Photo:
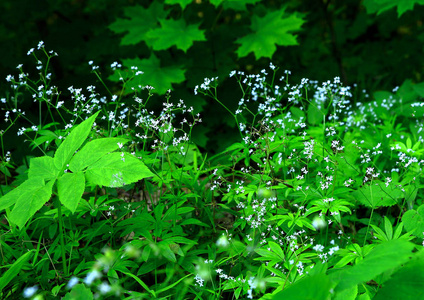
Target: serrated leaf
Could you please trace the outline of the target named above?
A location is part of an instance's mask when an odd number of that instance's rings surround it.
[[[78,149],[84,142],[91,130],[93,124],[96,118],[100,111],[98,111],[92,116],[73,128],[71,132],[65,139],[61,144],[57,150],[54,157],[54,161],[55,167],[59,170],[63,170],[66,166],[72,157]]]
[[[31,217],[49,200],[52,194],[52,188],[55,181],[52,180],[46,184],[38,182],[40,183],[36,184],[34,180],[34,185],[29,189],[23,190],[19,197],[16,201],[16,203],[10,215],[10,220],[14,223],[19,227],[22,228],[29,219]]]
[[[40,177],[45,180],[50,180],[56,178],[58,174],[59,170],[55,167],[54,160],[52,157],[46,156],[42,156],[44,157],[39,157],[31,159],[30,163],[30,167],[28,171],[28,177],[31,178]]]
[[[131,88],[139,89],[140,88],[148,85],[154,87],[153,92],[160,94],[165,94],[167,90],[172,89],[172,84],[184,82],[185,78],[184,73],[186,71],[176,66],[160,67],[160,61],[153,53],[150,58],[141,60],[139,58],[123,60],[123,65],[129,69],[133,66],[136,66],[140,70],[144,72],[144,74],[136,77],[132,80],[126,83],[129,92],[131,92]],[[120,71],[115,71],[115,73],[108,78],[113,81],[120,81],[121,73]]]
[[[160,19],[161,28],[151,30],[147,33],[147,37],[152,40],[152,45],[154,50],[164,50],[169,48],[175,46],[185,52],[192,46],[194,41],[205,41],[206,39],[203,30],[199,30],[197,25],[187,25],[184,19],[174,20],[168,20]]]
[[[398,189],[390,186],[386,187],[385,183],[381,182],[377,183],[373,183],[362,187],[358,190],[352,193],[352,196],[364,205],[368,207],[375,208],[382,206],[391,206],[396,204],[397,202],[396,200],[403,197],[403,193]]]
[[[285,11],[283,8],[282,10],[271,12],[261,18],[256,15],[253,16],[251,28],[253,32],[237,40],[236,43],[241,44],[241,46],[236,51],[239,58],[246,56],[251,52],[254,52],[256,60],[262,57],[267,57],[271,58],[276,50],[276,45],[282,46],[297,45],[296,36],[291,33],[300,29],[304,21],[295,14],[293,14],[285,18],[283,18]]]
[[[123,145],[129,141],[128,139],[120,138],[102,138],[88,142],[81,150],[77,152],[71,160],[69,164],[69,168],[73,173],[84,170],[88,166],[94,163],[102,157],[108,153],[113,152],[119,148],[118,142]]]
[[[155,176],[145,165],[142,161],[127,153],[122,157],[120,152],[113,153],[109,153],[93,164],[88,167],[85,174],[87,181],[93,184],[102,186],[113,187],[120,187],[137,181],[147,177]],[[122,160],[123,157],[125,161]]]
[[[159,27],[158,18],[167,18],[168,12],[163,9],[163,4],[155,0],[147,9],[139,5],[126,7],[124,9],[124,14],[127,19],[118,19],[113,23],[108,28],[116,33],[126,33],[121,40],[121,45],[134,45],[144,40],[149,47],[151,40],[145,34],[150,30]]]
[[[223,7],[225,10],[232,9],[236,11],[246,11],[247,9],[246,5],[250,4],[253,5],[261,1],[262,0],[242,0],[244,1],[236,0],[227,0],[223,2]]]
[[[60,177],[57,182],[57,186],[59,198],[60,202],[73,213],[74,213],[77,207],[85,188],[85,178],[83,172],[77,172],[75,173],[67,173]]]

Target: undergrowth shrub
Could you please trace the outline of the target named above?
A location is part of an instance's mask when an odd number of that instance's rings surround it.
[[[68,97],[52,85],[49,64],[55,53],[46,51],[42,42],[28,53],[36,58],[39,78],[33,80],[22,65],[18,66],[19,74],[6,77],[13,89],[3,101],[6,125],[0,136],[12,129],[18,118],[27,119],[29,126],[17,129],[17,134],[24,136],[28,154],[21,166],[3,146],[0,170],[4,173],[0,197],[1,231],[0,245],[2,264],[0,290],[3,298],[62,299],[122,298],[129,299],[296,299],[412,298],[422,290],[416,282],[423,280],[424,196],[422,191],[423,137],[424,104],[421,100],[423,84],[413,84],[409,81],[391,92],[379,92],[367,101],[367,95],[342,84],[339,78],[321,83],[305,79],[297,84],[289,84],[290,71],[280,74],[274,65],[255,75],[234,71],[229,74],[243,92],[236,111],[229,110],[218,97],[220,78],[208,78],[193,91],[199,97],[209,97],[224,107],[238,125],[239,142],[233,144],[221,153],[208,158],[192,141],[191,134],[194,126],[202,121],[201,116],[181,100],[174,101],[171,90],[165,95],[161,112],[148,110],[152,95],[150,86],[124,92],[127,83],[124,79],[121,92],[104,96],[98,94],[95,87],[80,88],[70,87]],[[39,108],[38,119],[29,119],[19,105],[21,93],[31,93]],[[90,63],[93,72],[103,85],[98,67]],[[138,76],[142,70],[132,69],[133,76]]]

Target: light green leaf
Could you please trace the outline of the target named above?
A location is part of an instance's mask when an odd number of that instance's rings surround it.
[[[262,57],[267,57],[271,58],[276,50],[276,45],[283,46],[297,45],[296,36],[290,32],[298,31],[304,22],[304,21],[295,14],[291,14],[289,17],[283,18],[285,12],[283,8],[282,10],[271,12],[261,18],[254,14],[251,27],[253,32],[237,40],[236,43],[241,44],[241,46],[236,51],[239,58],[246,56],[253,51],[257,60]]]
[[[93,298],[93,294],[90,289],[83,284],[78,284],[74,286],[70,292],[69,292],[64,296],[63,300],[78,300],[82,299],[87,300],[92,300]]]
[[[131,6],[124,8],[124,14],[127,19],[118,19],[113,23],[108,28],[116,33],[122,33],[126,32],[121,41],[121,45],[134,45],[144,40],[148,46],[151,46],[151,41],[146,35],[148,31],[159,27],[158,19],[160,18],[165,19],[169,13],[163,9],[163,4],[157,1],[153,1],[151,5],[146,9],[139,5]]]
[[[55,167],[54,160],[52,157],[46,156],[42,156],[44,157],[39,157],[31,159],[30,163],[30,167],[28,173],[28,177],[31,178],[40,177],[45,180],[51,180],[57,177],[59,170]]]
[[[175,20],[172,19],[168,20],[160,20],[161,28],[154,29],[148,32],[147,35],[148,38],[152,39],[153,50],[165,50],[173,46],[175,46],[185,52],[192,46],[194,41],[205,41],[206,39],[203,30],[199,30],[197,25],[187,25],[183,19]]]
[[[78,149],[83,143],[86,139],[92,128],[93,122],[94,124],[95,119],[99,113],[99,110],[98,112],[74,128],[73,128],[71,132],[65,139],[61,144],[57,150],[54,157],[54,161],[55,167],[59,170],[64,170],[64,169],[72,157]]]
[[[42,177],[38,177],[34,178],[31,178],[25,181],[20,185],[19,186],[0,198],[0,211],[5,209],[16,203],[17,199],[21,197],[24,193],[44,186],[45,185],[44,181]]]
[[[18,258],[11,266],[7,271],[3,273],[2,277],[0,279],[0,292],[4,289],[11,280],[16,277],[21,270],[24,265],[31,257],[35,251],[36,250],[30,250]]]
[[[398,17],[399,19],[407,10],[413,10],[415,4],[424,5],[424,0],[403,0],[399,1],[387,0],[366,0],[362,3],[366,8],[368,14],[377,13],[377,15],[394,7],[397,7]]]
[[[123,65],[129,69],[133,66],[139,67],[137,69],[145,73],[139,76],[126,83],[127,88],[126,93],[132,92],[131,88],[139,89],[140,87],[144,87],[148,85],[154,88],[153,92],[160,94],[165,94],[167,90],[172,89],[172,84],[184,82],[185,78],[184,73],[186,71],[176,66],[160,67],[160,61],[153,53],[150,58],[141,60],[139,58],[123,60]],[[110,80],[119,82],[122,75],[122,71],[116,71],[113,75],[109,77]],[[128,77],[123,79],[128,79]]]
[[[77,152],[71,160],[69,164],[69,168],[73,173],[84,170],[88,166],[94,163],[102,157],[108,153],[112,152],[119,148],[118,142],[123,145],[126,144],[129,140],[122,138],[102,138],[88,142],[81,150]]]
[[[273,300],[293,299],[300,300],[327,300],[330,294],[331,283],[328,277],[324,274],[320,274],[312,276],[308,276],[298,281],[292,285],[280,292],[273,296]]]
[[[336,287],[336,292],[337,292],[350,288],[355,285],[371,280],[381,273],[401,265],[407,261],[408,261],[414,247],[413,243],[403,240],[392,240],[379,245],[378,245],[362,260],[352,267],[349,267],[333,274],[332,278],[341,280]]]
[[[52,180],[46,184],[42,183],[43,184],[38,183],[37,185],[34,180],[34,185],[29,189],[23,190],[19,197],[16,201],[16,203],[10,215],[10,220],[14,223],[19,227],[22,228],[28,220],[30,218],[49,200],[52,194],[52,188],[55,181]],[[21,189],[21,186],[17,188]]]
[[[223,3],[223,7],[225,10],[232,9],[236,11],[246,11],[247,9],[246,5],[247,6],[249,4],[254,5],[262,0],[242,0],[244,1],[236,0],[225,0]]]
[[[402,220],[404,224],[406,230],[409,232],[413,231],[412,235],[413,234],[418,237],[422,238],[423,237],[424,227],[424,205],[421,205],[416,211],[414,210],[409,210],[402,215]]]
[[[73,213],[74,213],[77,207],[85,188],[85,178],[83,172],[78,172],[74,173],[67,173],[60,177],[57,182],[57,186],[59,198],[60,202],[66,207]]]
[[[142,161],[127,153],[124,153],[124,162],[122,159],[121,153],[116,152],[114,153],[109,153],[93,164],[88,167],[85,174],[87,181],[93,184],[102,186],[113,187],[120,187],[124,185],[132,183],[147,177],[155,176],[145,165]]]
[[[364,186],[351,194],[357,200],[364,205],[368,207],[375,208],[382,206],[391,206],[396,204],[398,199],[403,197],[402,191],[398,188],[394,188],[391,186],[386,187],[385,182],[380,182],[376,183],[372,183]]]

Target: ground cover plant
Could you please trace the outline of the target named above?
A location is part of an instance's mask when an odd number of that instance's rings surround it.
[[[1,222],[0,249],[1,259],[0,292],[2,298],[66,299],[418,299],[422,297],[424,258],[423,130],[424,122],[424,83],[414,84],[408,80],[400,87],[370,95],[355,88],[344,86],[338,77],[321,83],[306,79],[292,84],[290,71],[280,70],[272,64],[257,75],[234,70],[228,76],[243,94],[234,111],[220,101],[219,90],[220,78],[206,78],[194,88],[195,97],[208,97],[224,108],[237,125],[238,141],[214,156],[206,156],[192,140],[192,131],[202,120],[202,116],[180,99],[174,99],[170,89],[163,97],[161,110],[149,109],[154,98],[151,86],[133,87],[128,83],[144,72],[135,68],[125,69],[118,62],[111,65],[114,71],[132,75],[122,79],[122,91],[103,95],[99,94],[96,87],[69,87],[68,91],[61,91],[53,84],[50,64],[57,54],[41,42],[27,53],[37,59],[35,68],[19,65],[16,73],[6,77],[12,88],[1,100],[4,118],[8,126],[0,135],[2,144],[7,130],[26,137],[27,156],[23,162],[14,161],[13,155],[2,146]],[[28,118],[19,105],[24,94],[29,94],[40,107],[36,119]],[[86,67],[103,83],[99,68],[91,61]],[[28,127],[14,128],[18,118],[27,120]]]

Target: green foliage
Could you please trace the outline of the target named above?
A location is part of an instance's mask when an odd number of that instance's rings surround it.
[[[424,1],[420,0],[403,0],[399,1],[381,0],[365,0],[363,5],[367,8],[367,13],[371,14],[374,13],[380,14],[395,7],[397,8],[398,17],[400,17],[406,12],[409,10],[413,10],[415,4],[422,5],[424,4]]]

